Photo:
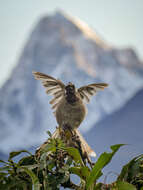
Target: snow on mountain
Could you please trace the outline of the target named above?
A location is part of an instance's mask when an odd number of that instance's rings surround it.
[[[44,89],[39,81],[34,80],[32,74],[32,70],[46,73],[62,80],[66,83],[70,81],[74,83],[78,87],[95,82],[104,82],[109,83],[109,88],[97,94],[97,96],[93,98],[88,106],[88,113],[87,117],[79,129],[83,132],[86,132],[98,121],[120,108],[138,91],[143,88],[143,66],[133,50],[129,48],[127,49],[119,49],[109,46],[98,37],[94,31],[77,19],[74,19],[58,11],[56,14],[42,18],[37,24],[32,32],[19,60],[9,79],[0,90],[0,151],[7,153],[10,150],[18,148],[24,148],[36,145],[43,142],[46,139],[47,135],[45,131],[49,130],[53,131],[57,125],[49,104],[50,97],[46,95]]]

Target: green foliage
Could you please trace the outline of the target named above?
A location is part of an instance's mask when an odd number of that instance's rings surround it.
[[[109,163],[114,155],[123,144],[121,144],[117,145],[111,146],[112,151],[111,153],[107,153],[105,152],[102,154],[101,155],[97,161],[94,165],[94,166],[91,172],[89,177],[88,177],[86,185],[87,189],[91,186],[94,182],[95,181],[101,176],[103,175],[101,170]]]
[[[142,188],[143,190],[143,154],[141,155],[140,155],[131,160],[128,164],[124,166],[122,170],[120,175],[118,176],[118,180],[125,181],[134,185],[138,188],[136,189],[140,189]]]
[[[143,155],[138,156],[132,160],[125,166],[123,168],[120,174],[115,182],[111,184],[98,183],[99,178],[103,175],[102,170],[111,160],[114,155],[119,149],[124,144],[115,145],[111,147],[112,152],[106,153],[101,154],[97,161],[93,165],[92,167],[85,163],[77,148],[72,147],[68,147],[59,139],[52,139],[50,132],[48,132],[50,137],[47,142],[42,145],[39,150],[36,151],[35,155],[33,155],[29,152],[25,150],[13,152],[10,153],[8,161],[0,160],[2,167],[0,167],[0,190],[57,190],[61,187],[78,190],[137,190],[142,188],[143,184]],[[75,184],[71,179],[71,175],[74,175],[80,178],[80,184]],[[14,161],[14,158],[24,152],[28,154],[22,158],[17,162]]]
[[[117,181],[115,187],[119,190],[136,190],[135,186],[133,186],[133,185],[123,181]]]
[[[75,162],[80,164],[81,166],[85,166],[84,165],[83,161],[79,152],[76,148],[72,147],[66,147],[68,148],[64,148],[65,152],[66,150],[69,155],[70,157],[71,155],[71,157]]]

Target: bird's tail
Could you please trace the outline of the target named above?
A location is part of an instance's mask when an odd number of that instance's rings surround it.
[[[88,144],[79,131],[76,129],[75,132],[76,130],[76,134],[79,138],[80,143],[81,141],[81,147],[83,152],[92,157],[96,157],[96,153],[95,152]]]
[[[75,136],[77,137],[79,142],[80,142],[81,149],[83,154],[85,153],[86,154],[89,156],[94,157],[96,157],[96,154],[88,144],[81,134],[76,128],[74,131],[74,136]],[[60,128],[57,128],[54,133],[53,132],[52,138],[61,138],[61,132]],[[68,144],[69,146],[74,144],[74,142],[72,142],[72,138],[70,138],[70,141],[69,139]],[[64,132],[65,134],[65,131]]]

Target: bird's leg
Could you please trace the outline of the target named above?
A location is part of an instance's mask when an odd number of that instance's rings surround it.
[[[67,124],[64,124],[63,126],[63,130],[65,131],[69,131],[72,135],[73,134],[73,130],[71,126]]]
[[[71,146],[72,142],[72,139],[73,131],[71,127],[72,126],[68,126],[70,125],[64,123],[62,126],[60,134],[61,138],[65,143],[66,145]]]
[[[70,145],[71,147],[71,145],[76,148],[78,148],[79,151],[82,157],[82,150],[81,143],[78,136],[76,134],[75,130],[71,128],[72,127],[66,124],[64,124],[62,129],[64,134],[66,134],[64,136],[68,137],[66,138],[68,141]]]

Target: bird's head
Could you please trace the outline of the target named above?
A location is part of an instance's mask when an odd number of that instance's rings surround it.
[[[70,82],[66,85],[65,90],[66,95],[72,94],[70,95],[75,94],[75,88],[74,84],[73,84]]]

